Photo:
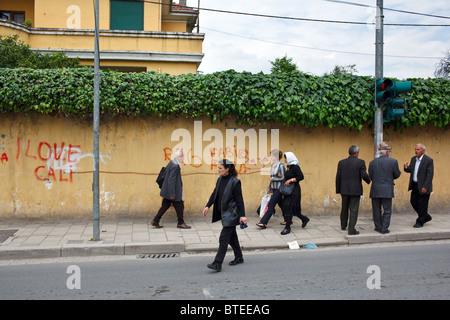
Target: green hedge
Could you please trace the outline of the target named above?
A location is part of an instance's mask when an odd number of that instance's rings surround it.
[[[186,75],[174,76],[152,72],[144,73],[101,72],[101,112],[112,116],[123,115],[133,116],[140,115],[154,115],[165,118],[173,118],[182,116],[195,119],[204,116],[210,117],[213,122],[234,116],[239,123],[252,126],[270,123],[279,123],[283,125],[298,125],[312,128],[320,126],[354,128],[360,130],[364,125],[373,123],[374,111],[374,78],[349,75],[332,75],[320,77],[301,73],[286,75],[276,75],[240,73],[233,70],[204,75]],[[50,114],[61,113],[85,117],[93,114],[93,68],[78,68],[76,69],[49,69],[45,70],[25,69],[0,69],[0,113],[14,112]],[[397,120],[393,123],[396,128],[405,128],[413,126],[429,124],[446,129],[450,118],[450,81],[443,79],[407,79],[413,82],[413,90],[408,93],[408,111],[407,116]]]

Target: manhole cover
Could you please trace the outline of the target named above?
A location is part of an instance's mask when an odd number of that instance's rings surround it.
[[[175,258],[180,256],[180,254],[178,253],[164,253],[160,254],[141,254],[137,255],[137,259],[158,259],[171,258]]]
[[[0,243],[2,243],[7,240],[7,239],[13,235],[14,235],[14,233],[18,231],[18,229],[14,229],[12,230],[0,230]]]

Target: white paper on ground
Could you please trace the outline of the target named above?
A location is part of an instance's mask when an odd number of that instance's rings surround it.
[[[288,244],[288,245],[290,249],[298,249],[300,248],[298,242],[296,241],[291,241],[286,243]]]

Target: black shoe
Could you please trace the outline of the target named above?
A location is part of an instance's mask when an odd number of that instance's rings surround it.
[[[159,222],[152,221],[151,224],[153,226],[157,228],[162,228],[164,227],[160,225]]]
[[[230,266],[234,266],[238,264],[244,263],[244,259],[241,257],[239,258],[237,258],[230,262],[229,264]]]
[[[221,265],[218,263],[214,262],[212,263],[207,265],[207,267],[215,271],[220,272],[221,270]]]
[[[267,227],[267,225],[260,222],[256,224],[257,227],[262,230],[262,229],[266,229]]]
[[[285,227],[283,231],[282,230],[281,235],[286,235],[290,233],[291,231],[290,227]]]
[[[414,223],[416,224],[412,227],[417,228],[422,228],[423,226],[423,225],[419,223]]]
[[[310,219],[306,217],[307,218],[303,221],[302,222],[302,228],[305,228],[307,224],[310,220]]]
[[[361,232],[354,230],[356,231],[350,232],[349,231],[348,235],[357,235]]]
[[[382,229],[381,234],[386,234],[390,233],[390,230],[386,229],[384,230],[383,231]]]
[[[381,229],[375,228],[374,230],[377,232],[381,233]]]

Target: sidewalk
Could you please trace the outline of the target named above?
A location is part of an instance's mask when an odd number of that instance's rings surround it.
[[[151,219],[100,220],[100,241],[89,241],[93,234],[92,221],[74,221],[64,220],[52,221],[26,220],[0,221],[0,260],[86,256],[159,254],[163,253],[200,252],[215,252],[218,247],[218,240],[222,226],[220,222],[212,224],[211,217],[187,217],[185,222],[193,228],[187,230],[177,229],[175,215],[168,211],[162,221],[164,228],[158,229],[151,226]],[[283,236],[279,233],[284,229],[280,224],[283,218],[278,215],[271,219],[268,229],[260,230],[255,225],[260,219],[255,215],[248,215],[249,227],[245,229],[237,228],[240,242],[244,250],[284,249],[289,250],[287,242],[296,240],[301,247],[310,242],[315,243],[318,247],[387,242],[450,239],[450,214],[432,214],[433,219],[422,228],[416,229],[412,227],[416,218],[416,214],[408,213],[394,213],[391,220],[390,233],[385,235],[375,232],[371,216],[360,213],[357,226],[360,235],[348,236],[346,231],[340,230],[339,215],[325,216],[310,216],[310,221],[305,229],[301,229],[301,221],[295,217],[291,234]]]

